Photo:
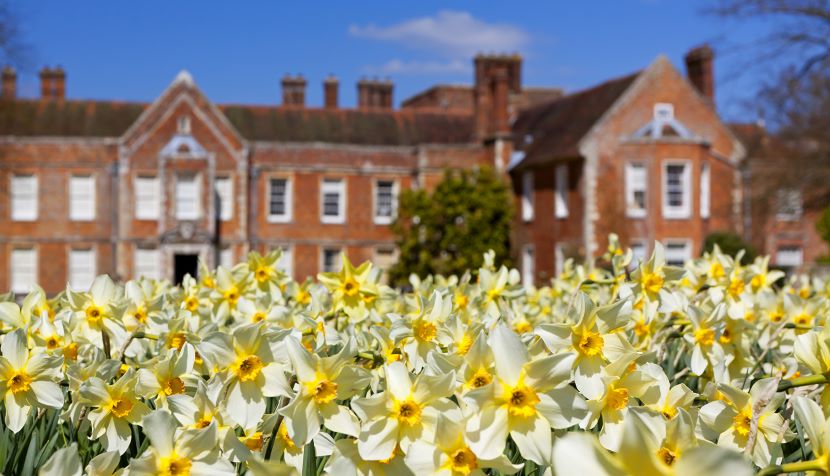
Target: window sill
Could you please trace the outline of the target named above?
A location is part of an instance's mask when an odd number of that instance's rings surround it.
[[[394,218],[388,217],[374,217],[373,222],[377,225],[391,225],[394,220]]]
[[[321,217],[320,221],[322,224],[326,224],[341,225],[346,223],[346,222],[345,218],[333,218],[329,217],[327,218]]]
[[[269,215],[267,218],[267,222],[270,223],[280,224],[285,223],[291,223],[292,221],[292,217],[290,216],[278,216],[280,215],[273,216]]]

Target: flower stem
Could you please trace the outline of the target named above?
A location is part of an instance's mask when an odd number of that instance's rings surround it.
[[[780,381],[778,386],[777,391],[785,391],[792,388],[811,385],[824,384],[828,382],[828,374],[823,374],[809,375],[788,380],[784,380]]]
[[[811,471],[818,471],[825,472],[825,468],[821,460],[811,460],[777,465],[771,465],[764,468],[755,475],[758,476],[772,476],[783,473],[787,473]]]

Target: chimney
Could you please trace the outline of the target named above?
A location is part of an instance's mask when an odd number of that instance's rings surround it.
[[[339,81],[335,76],[330,74],[324,81],[324,105],[326,109],[338,109],[338,97]]]
[[[390,79],[382,81],[375,79],[371,80],[363,79],[358,82],[358,108],[366,110],[389,110],[393,109],[393,90],[394,86]]]
[[[57,66],[52,72],[53,76],[53,98],[59,100],[64,100],[66,95],[66,74],[61,66]]]
[[[510,95],[521,93],[521,71],[522,57],[516,53],[511,55],[477,55],[474,61],[475,69],[474,102],[476,135],[481,140],[488,140],[496,136],[505,136],[510,134]]]
[[[714,53],[707,43],[690,50],[684,57],[689,80],[708,101],[714,107],[714,82],[713,65]]]
[[[306,80],[300,75],[293,77],[287,74],[283,77],[282,82],[283,106],[302,107],[305,105],[305,94]]]
[[[0,98],[7,100],[14,100],[16,97],[16,83],[17,77],[15,69],[11,66],[8,65],[3,68],[0,83],[2,83],[2,88],[0,91]]]
[[[53,95],[54,86],[53,85],[53,73],[52,69],[48,67],[44,67],[39,73],[41,84],[41,99],[51,99]]]

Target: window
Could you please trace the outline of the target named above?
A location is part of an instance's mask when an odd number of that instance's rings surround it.
[[[183,134],[187,135],[191,133],[191,121],[189,116],[182,116],[178,118],[177,125],[177,130],[179,134]]]
[[[782,189],[777,191],[777,211],[776,218],[781,221],[797,221],[801,218],[802,212],[802,199],[800,190],[789,188],[787,189]]]
[[[95,180],[93,175],[86,176],[74,176],[70,177],[69,185],[70,197],[70,220],[79,221],[87,221],[94,220],[95,216]]]
[[[341,250],[338,248],[323,248],[321,255],[321,272],[338,272],[341,268]]]
[[[711,173],[709,163],[704,163],[701,168],[700,185],[700,214],[701,218],[710,218],[711,177]]]
[[[345,185],[343,179],[324,179],[321,188],[321,223],[345,223]]]
[[[522,281],[525,286],[530,286],[534,284],[535,270],[535,262],[534,247],[531,245],[527,245],[523,247],[522,254]]]
[[[630,217],[639,218],[646,216],[647,206],[647,186],[648,182],[646,165],[642,163],[626,163],[625,169],[626,214]]]
[[[390,224],[397,212],[397,185],[395,181],[389,180],[378,180],[375,184],[375,223],[382,224]]]
[[[801,266],[803,262],[803,252],[801,247],[797,246],[780,246],[776,252],[776,263],[778,266],[785,267],[797,268]]]
[[[271,178],[269,182],[269,196],[268,201],[269,205],[268,218],[270,222],[287,222],[291,220],[292,212],[292,198],[291,181],[286,178]]]
[[[71,249],[69,255],[69,276],[68,278],[70,286],[74,289],[84,291],[89,289],[96,275],[96,256],[95,249]]]
[[[648,258],[647,254],[648,252],[647,247],[645,241],[639,240],[635,240],[630,243],[630,247],[632,252],[632,260],[629,266],[629,269],[634,269],[638,267],[640,263],[646,261]]]
[[[527,171],[522,174],[522,219],[526,222],[531,222],[534,218],[534,179],[533,172]]]
[[[218,198],[217,209],[221,221],[228,221],[232,219],[234,206],[233,199],[233,183],[231,177],[217,177],[215,180],[215,184],[216,194]]]
[[[568,216],[568,184],[569,180],[568,175],[568,164],[561,164],[556,166],[555,173],[555,216],[558,218],[564,218]]]
[[[653,111],[654,120],[663,123],[671,121],[674,117],[674,111],[673,104],[669,103],[655,103]]]
[[[233,251],[231,247],[227,246],[220,249],[219,258],[219,265],[227,269],[231,269],[234,265]]]
[[[282,254],[277,264],[277,268],[283,271],[287,276],[292,277],[293,275],[293,258],[292,249],[287,246],[282,246]]]
[[[146,176],[138,176],[135,180],[135,218],[139,220],[158,220],[160,213],[160,189],[158,177]]]
[[[566,260],[565,255],[565,244],[561,243],[557,243],[555,246],[554,260],[555,259],[554,266],[554,270],[556,277],[562,274],[564,270],[564,264]]]
[[[38,213],[38,183],[36,175],[13,175],[11,179],[11,219],[15,221],[33,221],[37,219]]]
[[[691,249],[691,242],[687,240],[668,240],[665,245],[665,259],[667,264],[673,266],[683,266],[687,261],[691,259],[692,254]]]
[[[176,177],[176,218],[182,220],[188,220],[199,219],[201,211],[199,201],[200,194],[199,180],[197,175],[181,175]]]
[[[37,270],[37,251],[33,248],[20,248],[12,250],[10,263],[11,267],[10,273],[11,277],[11,291],[20,294],[28,293],[37,282],[38,275]]]
[[[138,248],[135,250],[134,277],[142,277],[153,279],[160,279],[160,254],[157,248]]]
[[[675,162],[670,162],[663,165],[663,214],[664,218],[689,218],[691,209],[690,206],[690,168],[687,163]]]
[[[389,277],[388,272],[391,267],[394,266],[398,259],[397,249],[393,247],[377,247],[374,252],[373,263],[382,271],[381,282],[387,285]]]

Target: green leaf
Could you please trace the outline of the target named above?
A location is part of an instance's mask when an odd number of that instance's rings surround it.
[[[23,467],[21,471],[21,476],[33,476],[35,467],[39,438],[39,434],[36,430],[31,436],[25,458]]]

